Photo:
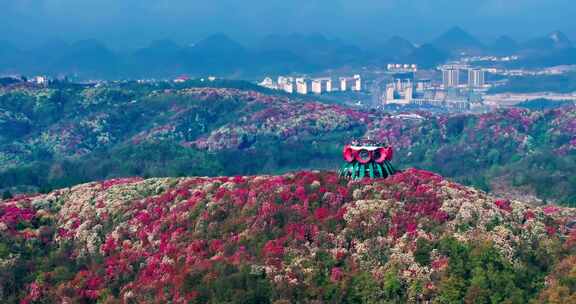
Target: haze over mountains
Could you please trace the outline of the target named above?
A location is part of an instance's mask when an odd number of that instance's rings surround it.
[[[432,67],[462,53],[473,55],[506,55],[517,54],[522,56],[521,65],[543,66],[557,64],[576,64],[576,48],[564,33],[556,31],[545,36],[519,42],[508,36],[503,36],[492,42],[481,41],[460,27],[454,27],[426,43],[418,45],[400,36],[393,36],[378,43],[364,46],[356,45],[340,39],[327,37],[321,34],[277,34],[267,36],[254,46],[247,47],[223,33],[215,34],[190,45],[182,45],[170,40],[154,40],[146,47],[131,51],[124,50],[114,51],[100,41],[88,39],[70,43],[60,40],[50,40],[35,48],[22,49],[7,41],[0,41],[0,74],[24,74],[75,75],[82,78],[172,77],[179,74],[202,75],[206,74],[231,77],[259,77],[265,73],[318,72],[328,69],[382,64],[393,61],[416,63],[424,67]]]

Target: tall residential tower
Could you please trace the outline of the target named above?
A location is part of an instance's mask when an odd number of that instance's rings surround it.
[[[444,88],[451,88],[458,87],[460,83],[459,81],[460,75],[460,70],[456,68],[447,68],[443,70],[443,82]]]
[[[485,71],[481,69],[470,69],[468,72],[468,86],[472,88],[480,88],[484,87],[485,83]]]

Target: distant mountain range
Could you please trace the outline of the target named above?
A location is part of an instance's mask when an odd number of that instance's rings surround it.
[[[34,49],[23,50],[6,41],[0,41],[0,74],[23,74],[76,75],[82,78],[98,78],[173,77],[180,74],[189,74],[195,76],[210,74],[231,77],[259,77],[263,74],[270,74],[297,72],[313,73],[336,68],[381,65],[391,62],[403,62],[416,63],[424,67],[432,67],[460,54],[479,55],[520,55],[525,59],[519,64],[533,65],[576,64],[576,52],[573,44],[566,35],[558,31],[520,43],[507,36],[502,36],[492,43],[484,43],[460,27],[453,27],[428,43],[417,45],[402,37],[394,36],[367,47],[360,47],[342,40],[329,38],[320,34],[303,34],[271,35],[264,38],[254,47],[248,48],[224,34],[215,34],[193,44],[184,46],[169,40],[154,41],[146,47],[130,52],[115,52],[98,40],[83,40],[70,44],[60,40],[51,40]]]
[[[551,33],[544,37],[540,37],[530,40],[523,45],[525,49],[533,51],[537,51],[558,50],[564,49],[573,48],[573,44],[564,33],[557,31]]]

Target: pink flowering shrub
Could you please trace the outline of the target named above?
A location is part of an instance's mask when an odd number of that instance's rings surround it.
[[[561,210],[560,209],[559,207],[551,205],[547,206],[546,206],[541,210],[547,215],[551,215],[556,213]]]
[[[113,186],[127,184],[138,182],[142,180],[142,178],[136,177],[132,178],[126,178],[112,179],[101,182],[102,190],[106,190]]]

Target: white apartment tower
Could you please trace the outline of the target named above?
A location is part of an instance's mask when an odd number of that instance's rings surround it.
[[[406,103],[408,103],[408,104],[412,102],[414,93],[414,90],[412,86],[405,88],[405,94],[404,92]]]
[[[322,94],[322,84],[321,80],[317,79],[313,79],[311,85],[311,92],[315,94]]]
[[[347,79],[345,78],[340,78],[340,91],[344,92],[347,91],[348,88],[347,83]]]
[[[259,83],[259,85],[270,89],[276,89],[277,87],[274,83],[272,79],[270,77],[266,77],[263,81]]]
[[[278,89],[283,90],[288,93],[291,94],[294,92],[294,80],[292,77],[288,77],[280,76],[279,78],[278,76],[278,81],[277,83]]]
[[[330,93],[331,91],[332,93],[333,87],[332,89],[333,84],[332,83],[332,79],[327,79],[326,82],[326,92]]]
[[[443,70],[443,82],[444,88],[452,88],[457,87],[459,86],[460,70],[456,68],[449,68]]]
[[[332,90],[332,79],[330,78],[317,78],[312,80],[311,87],[311,92],[315,94],[330,93]]]
[[[338,80],[340,80],[340,91],[344,92],[348,90],[349,89],[352,91],[361,91],[362,89],[362,83],[361,76],[357,74],[352,77],[342,77]]]
[[[468,86],[474,88],[480,88],[484,87],[485,83],[485,71],[481,69],[470,69],[468,72]]]
[[[304,95],[308,94],[308,84],[305,78],[297,78],[296,81],[296,90],[298,94],[302,94]]]
[[[290,94],[294,93],[294,86],[293,82],[290,82],[285,84],[284,83],[283,87],[282,87],[285,92]]]
[[[395,99],[395,90],[394,86],[390,85],[386,88],[386,101],[391,101]]]
[[[361,77],[360,75],[355,75],[353,76],[354,82],[354,86],[352,88],[353,91],[360,91],[362,90],[362,86]]]

